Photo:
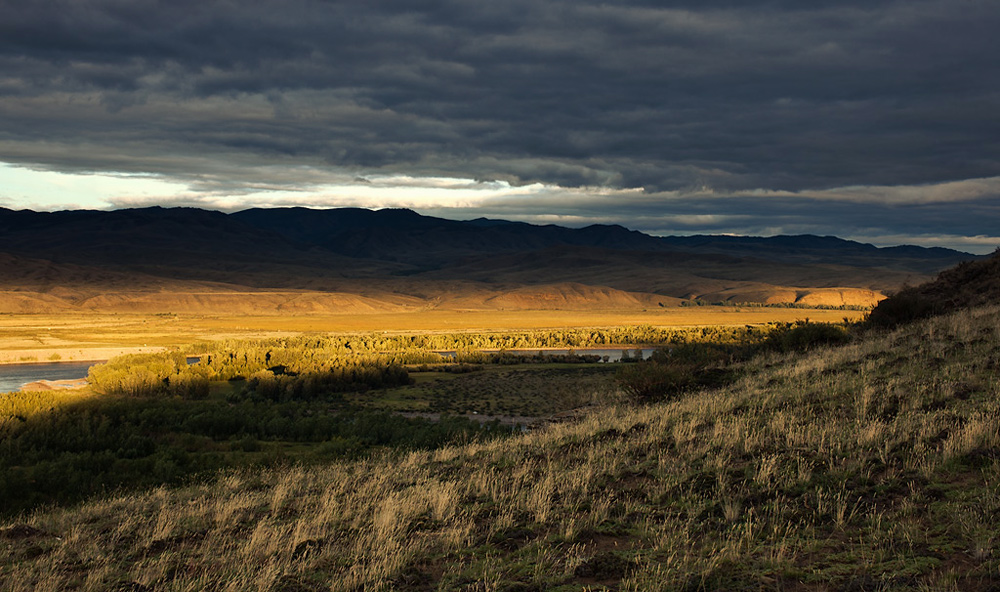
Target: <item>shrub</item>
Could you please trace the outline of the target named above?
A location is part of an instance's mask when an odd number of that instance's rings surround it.
[[[641,403],[659,400],[678,393],[686,387],[690,379],[689,371],[681,365],[672,365],[654,362],[624,364],[616,373],[616,379],[621,389],[631,400]]]
[[[735,375],[735,370],[714,364],[696,363],[678,360],[665,362],[647,361],[622,365],[616,374],[616,379],[621,389],[633,402],[642,403],[669,399],[692,389],[721,386],[730,382]]]
[[[942,311],[930,300],[911,289],[905,289],[878,303],[878,304],[869,314],[865,322],[866,326],[872,328],[892,328],[896,326],[932,316]]]
[[[841,326],[822,323],[811,323],[807,321],[774,332],[765,343],[766,347],[781,351],[805,351],[817,346],[842,344],[850,340],[850,336],[845,327]]]
[[[663,363],[684,363],[705,366],[710,364],[727,363],[733,360],[737,353],[747,348],[732,344],[705,342],[692,342],[677,345],[672,348],[657,350],[651,355],[651,359]]]

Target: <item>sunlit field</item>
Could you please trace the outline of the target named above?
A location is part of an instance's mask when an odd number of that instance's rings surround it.
[[[809,319],[816,322],[838,322],[858,319],[865,313],[853,310],[704,306],[631,311],[458,311],[436,310],[396,313],[324,315],[252,315],[118,314],[0,314],[0,363],[61,360],[107,359],[119,354],[152,351],[167,347],[231,338],[277,337],[302,332],[344,333],[385,331],[389,333],[521,330],[646,325],[672,327],[721,325],[730,326]]]

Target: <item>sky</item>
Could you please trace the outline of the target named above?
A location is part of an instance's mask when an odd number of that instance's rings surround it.
[[[556,0],[375,0],[344,2],[326,0],[0,0],[0,208],[46,210],[180,205],[232,211],[253,207],[403,207],[456,220],[486,217],[568,225],[617,224],[653,234],[833,235],[881,245],[915,244],[989,253],[1000,245],[1000,14],[997,0],[632,1]]]

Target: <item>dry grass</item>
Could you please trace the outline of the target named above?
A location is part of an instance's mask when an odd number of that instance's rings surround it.
[[[97,500],[74,509],[42,512],[1,527],[0,587],[10,590],[443,590],[939,590],[986,591],[1000,582],[1000,551],[993,526],[1000,511],[1000,328],[1000,308],[957,314],[804,356],[770,355],[751,361],[742,380],[724,389],[695,393],[670,403],[634,408],[608,405],[578,420],[511,439],[312,468],[226,474],[210,485]]]

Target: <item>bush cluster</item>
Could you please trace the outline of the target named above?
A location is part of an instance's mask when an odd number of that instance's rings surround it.
[[[245,397],[216,398],[194,401],[172,398],[97,397],[43,412],[25,413],[0,422],[0,517],[52,503],[70,503],[105,491],[176,483],[229,466],[319,461],[340,457],[354,457],[382,447],[401,449],[432,448],[456,441],[512,434],[515,428],[494,423],[481,424],[462,417],[443,416],[439,421],[350,408],[331,400],[278,402]],[[26,397],[31,405],[34,393],[11,393],[9,397]]]
[[[922,319],[963,309],[995,303],[1000,297],[1000,248],[991,257],[963,262],[955,267],[942,271],[935,280],[915,287],[905,287],[878,304],[867,317],[865,327],[875,329],[888,329]]]
[[[658,350],[647,361],[624,365],[617,371],[616,378],[621,389],[632,401],[642,403],[672,398],[689,390],[722,386],[738,376],[737,364],[763,351],[805,351],[814,347],[842,344],[852,339],[847,326],[805,322],[773,326],[765,339],[754,335],[740,342],[692,342]]]
[[[207,395],[211,380],[246,380],[246,391],[273,400],[308,399],[331,393],[354,392],[405,385],[410,380],[403,365],[436,365],[448,362],[466,365],[542,362],[596,362],[597,356],[571,353],[556,358],[546,353],[533,356],[511,355],[506,349],[564,347],[570,348],[626,344],[677,345],[700,343],[733,344],[760,343],[775,329],[776,325],[731,327],[663,328],[642,325],[616,328],[494,333],[470,333],[431,335],[390,335],[306,336],[261,340],[230,340],[184,351],[123,356],[91,368],[88,380],[94,389],[105,393],[139,397],[172,396],[199,400]],[[442,351],[454,351],[453,357],[444,357]]]

